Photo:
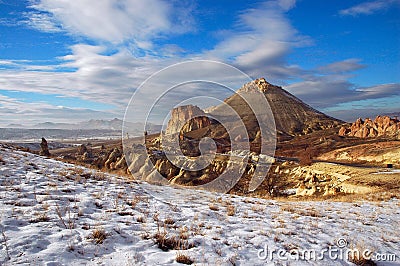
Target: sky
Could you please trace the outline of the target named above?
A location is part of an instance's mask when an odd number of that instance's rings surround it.
[[[342,0],[331,1],[309,0],[229,1],[159,0],[82,0],[78,1],[56,0],[0,0],[0,126],[7,127],[10,123],[28,126],[45,121],[73,123],[91,119],[104,119],[123,118],[125,110],[134,91],[151,75],[169,65],[195,59],[220,61],[236,67],[254,79],[264,77],[270,83],[281,86],[313,107],[330,115],[348,121],[354,120],[358,117],[373,117],[379,114],[400,112],[400,0],[372,0],[368,1]]]

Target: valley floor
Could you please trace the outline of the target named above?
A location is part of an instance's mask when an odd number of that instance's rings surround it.
[[[373,260],[379,265],[400,265],[400,199],[378,202],[324,202],[320,201],[302,202],[278,201],[219,194],[203,191],[156,186],[130,181],[120,177],[65,163],[0,146],[0,265],[84,265],[172,265],[185,260],[200,265],[348,265],[345,253],[356,250],[361,251],[370,250],[374,255]],[[314,251],[317,258],[302,259],[302,255],[312,255]]]

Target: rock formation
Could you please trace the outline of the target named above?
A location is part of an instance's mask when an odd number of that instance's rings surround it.
[[[167,125],[166,134],[172,134],[181,132],[184,133],[188,132],[209,126],[211,123],[210,119],[206,116],[205,112],[198,107],[193,105],[187,105],[174,108],[171,112],[171,117]]]
[[[291,173],[295,179],[298,179],[299,181],[296,187],[296,196],[306,196],[321,195],[325,196],[334,195],[343,190],[341,184],[345,181],[351,177],[334,173],[326,173],[326,172],[309,169],[306,167],[298,167],[293,169],[292,169]]]
[[[121,159],[122,154],[120,150],[117,148],[116,148],[112,151],[111,151],[106,160],[104,166],[108,169],[116,169],[116,165]]]
[[[88,151],[88,150],[86,146],[87,145],[82,144],[79,148],[78,153],[78,155],[82,155],[86,152]]]
[[[378,116],[373,120],[369,119],[368,117],[365,121],[360,118],[355,121],[354,123],[349,126],[342,126],[338,133],[341,136],[352,136],[360,138],[373,138],[383,136],[390,137],[394,137],[400,140],[400,121],[395,118],[391,118],[388,116]]]
[[[42,138],[40,146],[41,149],[40,150],[39,155],[46,156],[50,156],[50,152],[49,152],[47,140],[44,138]]]

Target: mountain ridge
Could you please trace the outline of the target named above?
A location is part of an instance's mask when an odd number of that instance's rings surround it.
[[[107,130],[121,130],[124,123],[124,121],[117,118],[109,120],[97,119],[92,119],[76,123],[56,123],[47,121],[30,126],[25,126],[21,124],[10,124],[5,128],[28,129],[49,129],[72,130],[92,130],[96,129]],[[138,128],[138,133],[140,128],[143,129],[145,124],[139,122],[135,123],[130,123],[127,125],[125,121],[125,126],[129,126],[133,128]],[[152,128],[161,128],[161,126],[149,123],[145,126]],[[142,130],[139,131],[142,133]]]

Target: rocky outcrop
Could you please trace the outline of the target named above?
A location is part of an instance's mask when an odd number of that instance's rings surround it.
[[[108,169],[114,170],[117,169],[124,168],[126,164],[125,159],[122,153],[118,148],[113,148],[115,149],[111,151],[107,157],[106,162],[105,160],[104,166]]]
[[[47,141],[45,138],[42,138],[40,146],[40,150],[39,155],[46,156],[50,156],[50,154]]]
[[[355,145],[354,146],[337,149],[321,155],[318,158],[318,160],[331,161],[339,161],[357,163],[364,163],[366,162],[374,164],[388,164],[399,165],[400,161],[400,142],[396,140],[388,141]]]
[[[374,120],[368,119],[362,120],[361,118],[357,119],[354,123],[349,126],[342,126],[338,133],[341,136],[352,136],[360,138],[373,138],[383,136],[390,137],[394,137],[400,140],[400,121],[396,118],[392,118],[388,116],[377,116]]]
[[[322,171],[315,170],[304,167],[297,167],[292,170],[291,174],[294,178],[299,180],[299,181],[296,187],[296,196],[309,196],[320,195],[324,196],[335,195],[343,190],[341,184],[345,181],[351,177],[336,173],[329,173]]]
[[[189,132],[195,130],[209,126],[211,123],[210,119],[207,117],[205,112],[198,107],[193,105],[184,105],[186,106],[181,106],[174,108],[171,112],[171,117],[167,125],[166,134],[183,133]]]
[[[79,147],[78,154],[79,155],[84,155],[88,150],[85,144],[83,144]]]

